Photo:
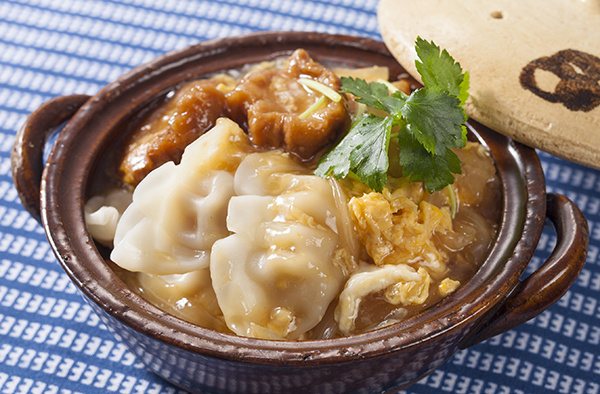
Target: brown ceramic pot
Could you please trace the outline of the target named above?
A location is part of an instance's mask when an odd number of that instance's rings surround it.
[[[181,320],[158,309],[128,289],[108,267],[84,225],[83,207],[100,161],[136,113],[177,84],[212,72],[290,54],[295,48],[305,48],[318,62],[356,67],[375,65],[388,66],[393,77],[405,72],[381,43],[361,38],[310,33],[287,32],[259,34],[214,40],[168,54],[130,72],[93,97],[75,96],[61,97],[48,102],[31,115],[16,139],[12,157],[15,183],[26,208],[42,222],[53,249],[62,266],[107,326],[154,372],[177,385],[195,392],[379,392],[408,386],[440,366],[457,351],[510,329],[536,316],[560,298],[576,278],[585,261],[588,238],[586,220],[574,204],[561,195],[546,195],[544,176],[535,151],[498,134],[473,121],[468,123],[469,137],[489,147],[501,179],[503,212],[498,237],[481,267],[470,281],[435,306],[406,321],[383,329],[344,338],[301,342],[281,342],[238,337],[208,330]],[[547,261],[525,280],[520,278],[533,254],[541,234],[545,218],[549,218],[557,230],[557,247]],[[51,130],[68,119],[45,165],[42,159],[44,141]]]

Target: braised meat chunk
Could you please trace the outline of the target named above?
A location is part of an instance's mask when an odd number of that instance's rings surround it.
[[[169,161],[178,163],[185,147],[214,126],[218,118],[227,115],[227,108],[225,94],[220,90],[222,86],[226,86],[235,82],[224,76],[220,75],[209,79],[194,81],[182,86],[172,98],[153,111],[130,136],[125,148],[119,169],[121,180],[128,184],[136,185],[152,170]]]
[[[345,99],[337,101],[327,100],[318,108],[313,111],[308,110],[323,97],[322,93],[307,87],[300,82],[301,77],[311,79],[338,92],[341,85],[339,78],[329,69],[313,61],[305,50],[299,49],[294,52],[290,58],[288,67],[281,69],[268,69],[251,74],[243,79],[233,91],[227,94],[227,102],[232,112],[233,119],[248,131],[253,145],[274,148],[280,148],[305,160],[310,159],[347,127],[350,120]]]

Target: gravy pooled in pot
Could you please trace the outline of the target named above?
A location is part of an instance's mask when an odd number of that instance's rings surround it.
[[[110,260],[120,267],[116,272],[128,286],[164,311],[206,328],[242,336],[278,340],[306,340],[346,336],[383,327],[409,318],[449,295],[474,274],[496,236],[500,211],[500,191],[493,160],[483,146],[471,142],[456,151],[462,162],[462,171],[451,186],[429,193],[420,182],[410,182],[395,156],[401,148],[397,139],[390,138],[388,180],[381,192],[373,191],[352,174],[341,180],[313,175],[319,159],[350,129],[351,119],[377,110],[363,106],[353,95],[341,93],[339,75],[358,74],[367,80],[388,79],[387,69],[333,70],[313,61],[304,50],[298,50],[288,59],[254,66],[241,79],[229,73],[187,83],[149,114],[127,139],[114,176],[123,186],[91,198],[86,205],[86,221],[93,238],[111,249]],[[397,87],[410,94],[407,80],[392,82]]]

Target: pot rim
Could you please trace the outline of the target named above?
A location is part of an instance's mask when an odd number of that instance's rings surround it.
[[[128,289],[106,265],[85,227],[83,208],[90,175],[100,153],[109,141],[97,139],[87,130],[98,114],[110,115],[118,104],[135,98],[135,93],[153,84],[163,74],[170,75],[186,65],[210,61],[215,62],[246,47],[268,48],[275,58],[289,53],[289,48],[300,47],[327,47],[334,58],[347,50],[364,51],[369,55],[393,58],[382,42],[351,36],[301,32],[262,32],[212,40],[166,54],[131,71],[107,86],[85,104],[65,127],[56,142],[44,170],[41,187],[42,223],[57,258],[75,285],[91,300],[113,317],[138,331],[182,349],[208,356],[229,360],[266,364],[283,361],[287,365],[310,366],[376,357],[431,341],[442,335],[455,335],[460,340],[489,318],[518,282],[534,251],[541,234],[545,212],[545,183],[540,163],[534,150],[493,132],[474,122],[468,122],[469,131],[491,149],[502,185],[503,206],[501,222],[496,241],[482,265],[470,280],[435,306],[403,322],[377,330],[341,338],[295,342],[266,340],[241,337],[208,330],[165,313]],[[109,118],[104,128],[118,127],[117,122]],[[505,156],[511,158],[510,164],[498,160]],[[81,144],[86,151],[73,154]],[[193,66],[186,78],[195,77]],[[75,166],[74,157],[81,158]],[[76,184],[64,182],[74,179]]]

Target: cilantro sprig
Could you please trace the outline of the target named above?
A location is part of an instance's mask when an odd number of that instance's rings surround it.
[[[342,77],[342,91],[356,96],[356,101],[389,114],[383,117],[372,114],[365,114],[356,118],[344,139],[320,161],[315,174],[322,177],[331,175],[338,179],[342,179],[352,172],[365,184],[375,191],[382,191],[387,181],[389,143],[392,136],[392,128],[398,127],[397,139],[400,150],[399,164],[403,166],[403,173],[412,182],[423,182],[425,188],[431,193],[454,183],[454,174],[461,174],[461,161],[452,149],[465,147],[466,143],[466,129],[464,125],[467,117],[462,106],[468,97],[469,76],[449,54],[434,44],[418,37],[416,43],[417,60],[416,67],[422,78],[424,87],[408,95],[398,90],[390,94],[388,87],[382,83]]]

